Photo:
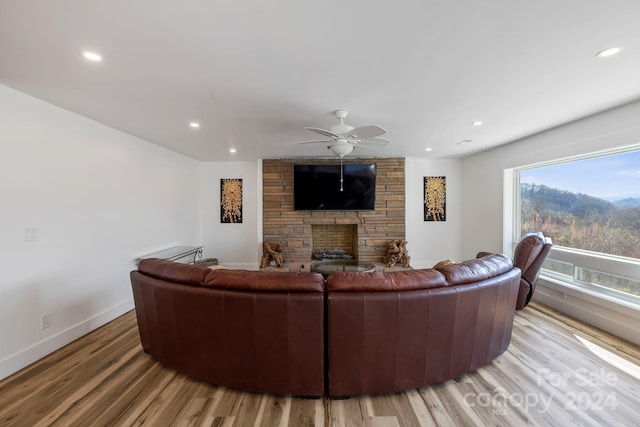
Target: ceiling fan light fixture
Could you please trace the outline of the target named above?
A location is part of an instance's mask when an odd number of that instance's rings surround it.
[[[354,146],[350,144],[344,143],[339,143],[337,144],[329,145],[327,148],[335,155],[341,157],[342,157],[349,154],[353,150]]]

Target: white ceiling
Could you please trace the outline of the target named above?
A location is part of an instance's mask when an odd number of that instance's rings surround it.
[[[296,0],[246,1],[195,0],[173,1],[145,0],[1,0],[0,5],[0,83],[199,160],[230,160],[330,155],[324,144],[300,145],[294,142],[316,140],[318,135],[302,129],[306,126],[326,128],[336,123],[334,109],[350,110],[346,123],[355,126],[377,124],[385,128],[391,144],[382,148],[357,148],[350,156],[458,157],[504,143],[640,98],[640,0],[545,0],[527,1],[501,0],[377,0]],[[605,59],[595,58],[596,51],[613,46],[624,46],[622,54]],[[105,60],[92,64],[80,56],[83,50],[99,52]],[[201,123],[199,130],[187,126],[192,119]],[[483,120],[483,127],[471,126],[474,120]],[[455,144],[466,139],[473,140],[465,145]]]

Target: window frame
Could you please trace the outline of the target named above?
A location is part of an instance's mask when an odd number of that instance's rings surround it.
[[[540,274],[541,279],[559,286],[589,294],[595,297],[640,310],[640,297],[590,282],[586,282],[578,279],[579,269],[583,268],[596,272],[633,280],[640,281],[640,259],[631,258],[554,245],[548,254],[547,259],[571,265],[573,273],[571,277],[542,267]],[[510,227],[505,220],[505,229],[510,228],[510,252],[512,253],[521,236],[521,201],[520,178],[521,172],[536,168],[613,155],[636,151],[640,151],[640,144],[607,150],[520,166],[505,170],[505,201],[510,208],[505,210],[505,218],[513,218]],[[508,214],[511,208],[511,216]]]

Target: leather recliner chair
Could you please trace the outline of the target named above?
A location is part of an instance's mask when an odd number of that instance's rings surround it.
[[[541,266],[548,254],[552,246],[552,242],[550,238],[544,236],[541,232],[533,233],[527,235],[518,242],[514,251],[514,266],[521,269],[520,287],[516,306],[516,310],[520,310],[527,306],[531,299],[535,289]]]

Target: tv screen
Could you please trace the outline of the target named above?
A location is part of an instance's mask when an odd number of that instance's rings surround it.
[[[294,165],[293,173],[294,181],[294,210],[375,210],[375,196],[376,164],[343,164],[343,182],[341,187],[341,165],[303,165]]]

